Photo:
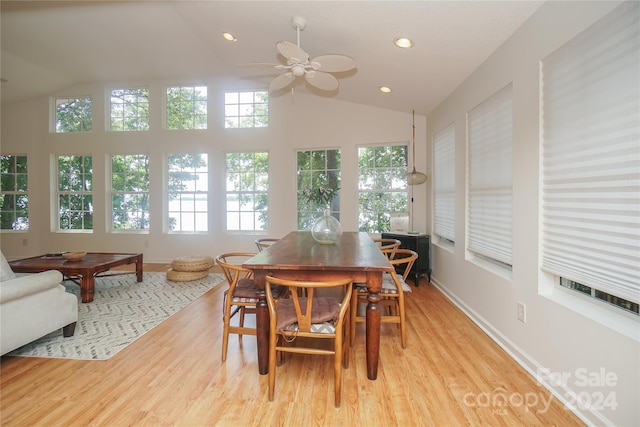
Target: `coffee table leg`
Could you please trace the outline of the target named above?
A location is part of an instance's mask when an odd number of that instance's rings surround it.
[[[95,278],[92,274],[88,274],[80,277],[81,299],[82,303],[92,302],[94,298],[95,282]]]
[[[135,262],[136,270],[137,282],[142,282],[143,280],[143,256],[141,253],[136,259],[136,264]]]

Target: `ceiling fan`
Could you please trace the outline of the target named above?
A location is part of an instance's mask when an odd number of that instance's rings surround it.
[[[278,41],[275,48],[287,61],[286,65],[280,64],[271,64],[277,69],[287,70],[286,72],[274,78],[269,87],[270,92],[281,90],[293,83],[296,78],[304,76],[307,83],[316,88],[325,91],[336,91],[339,85],[337,78],[330,73],[344,72],[356,69],[357,64],[354,59],[346,55],[334,54],[322,55],[312,59],[300,46],[300,33],[306,26],[306,19],[299,17],[292,17],[292,26],[297,30],[297,45],[287,41]]]

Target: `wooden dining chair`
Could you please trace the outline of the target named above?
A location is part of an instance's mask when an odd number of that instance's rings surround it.
[[[408,249],[390,249],[385,252],[394,268],[393,273],[383,273],[382,289],[380,293],[382,299],[378,304],[382,306],[386,306],[386,310],[381,313],[381,323],[396,323],[400,325],[402,347],[406,349],[406,336],[405,305],[404,296],[405,292],[411,292],[410,286],[406,283],[406,279],[415,261],[418,257],[417,253]],[[362,323],[366,322],[366,315],[358,315],[358,303],[368,303],[367,297],[368,292],[365,284],[356,284],[353,288],[353,294],[351,302],[350,334],[351,332],[350,343],[354,342],[357,323]]]
[[[253,242],[255,243],[257,247],[259,252],[261,252],[262,251],[276,242],[280,240],[281,239],[273,238],[260,238],[262,239],[257,239]]]
[[[223,328],[222,361],[226,361],[229,333],[239,334],[239,341],[241,346],[243,335],[256,335],[256,328],[244,326],[245,314],[255,314],[255,307],[258,300],[258,290],[254,283],[251,270],[246,269],[241,266],[244,261],[257,254],[249,252],[233,252],[219,255],[215,258],[216,262],[221,268],[230,287],[224,292],[223,305]],[[280,288],[274,291],[275,298],[279,298],[284,292],[284,288]],[[237,314],[239,315],[237,325],[232,325],[231,321]]]
[[[386,238],[378,238],[373,240],[378,246],[380,250],[384,252],[388,257],[394,254],[385,251],[392,249],[397,249],[401,246],[401,241],[396,239]]]
[[[333,355],[335,396],[334,403],[337,408],[341,404],[342,367],[348,368],[349,356],[349,324],[348,315],[352,293],[352,282],[350,278],[326,281],[301,281],[287,280],[266,276],[266,295],[270,318],[269,367],[268,379],[269,401],[273,400],[274,396],[276,369],[276,358],[284,352],[317,355]],[[271,285],[280,285],[288,290],[284,298],[276,300],[271,289]],[[316,295],[316,290],[323,290],[318,293],[326,293],[327,288],[344,294],[341,301],[336,297]],[[314,340],[333,340],[331,348],[312,346]],[[302,342],[295,340],[302,337],[313,339]]]

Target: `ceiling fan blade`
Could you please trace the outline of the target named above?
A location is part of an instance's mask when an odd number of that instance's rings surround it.
[[[285,41],[280,41],[276,43],[276,47],[279,53],[283,56],[289,61],[292,61],[292,63],[305,63],[309,58],[306,52],[295,44]]]
[[[274,67],[278,68],[279,66],[284,67],[280,64],[273,63],[259,62],[252,62],[250,63],[246,63],[237,65],[236,67]]]
[[[273,92],[284,88],[291,84],[295,78],[291,72],[287,72],[278,76],[272,80],[269,86],[269,92]]]
[[[337,79],[331,74],[319,71],[309,72],[305,73],[305,78],[308,83],[313,86],[319,89],[327,91],[333,91],[338,89],[339,84]]]
[[[314,69],[326,72],[340,72],[349,71],[357,68],[357,62],[352,58],[346,55],[332,54],[327,55],[323,55],[313,58],[312,63]],[[315,64],[319,64],[319,67],[316,67]]]

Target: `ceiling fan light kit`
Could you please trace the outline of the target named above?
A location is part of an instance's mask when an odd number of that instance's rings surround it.
[[[325,91],[334,91],[338,89],[339,83],[337,79],[332,73],[351,71],[357,68],[357,62],[349,56],[337,54],[322,55],[312,59],[300,46],[300,33],[306,26],[306,19],[297,16],[292,18],[291,24],[297,33],[297,45],[287,41],[280,41],[276,43],[276,49],[287,61],[286,65],[277,64],[273,68],[286,70],[286,72],[273,79],[269,86],[269,92],[281,90],[293,83],[296,78],[304,76],[306,82],[317,89]]]

